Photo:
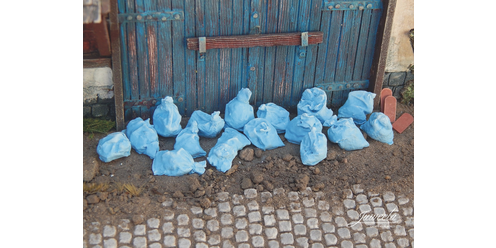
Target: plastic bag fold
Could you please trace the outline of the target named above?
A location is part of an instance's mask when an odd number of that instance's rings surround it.
[[[192,114],[188,122],[188,126],[191,121],[197,121],[199,131],[198,134],[199,136],[209,138],[215,138],[222,130],[224,128],[225,122],[220,116],[220,111],[215,111],[210,115],[200,110],[195,110]]]
[[[154,127],[158,134],[164,137],[176,137],[182,129],[180,123],[182,118],[179,112],[177,106],[173,102],[173,97],[168,96],[161,100],[161,104],[155,109],[153,116],[153,121]]]
[[[101,161],[105,162],[109,162],[123,157],[129,157],[131,150],[131,143],[126,136],[124,132],[114,132],[99,140],[97,147],[97,152]]]
[[[148,156],[153,159],[155,155],[159,150],[159,144],[158,135],[154,127],[150,123],[150,119],[144,120],[140,117],[137,117],[129,122],[126,128],[126,133],[131,143],[132,148],[139,154],[144,154]]]
[[[286,130],[285,137],[289,142],[296,144],[300,144],[302,140],[307,133],[311,131],[312,127],[315,127],[317,131],[321,132],[323,127],[321,123],[315,116],[305,113],[298,116],[291,120]]]
[[[207,155],[200,145],[198,131],[199,133],[197,122],[193,120],[193,121],[188,123],[188,126],[181,131],[177,136],[175,141],[174,148],[176,151],[182,148],[188,152],[193,158],[201,157]]]
[[[266,119],[272,126],[276,129],[277,133],[285,133],[287,126],[288,125],[290,121],[290,116],[289,118],[290,113],[285,109],[273,103],[266,103],[268,104],[263,104],[258,108],[257,113],[257,117]]]
[[[231,168],[233,159],[235,158],[239,150],[243,149],[246,146],[251,144],[250,140],[246,136],[239,132],[234,129],[228,127],[224,131],[214,147],[210,151],[207,158],[208,162],[218,170],[222,172],[226,172]]]
[[[306,165],[311,166],[315,165],[327,157],[327,139],[325,135],[314,127],[312,127],[311,131],[305,135],[300,145],[300,156],[303,164]]]
[[[364,124],[360,126],[360,130],[361,129],[366,132],[368,136],[375,140],[391,145],[393,144],[394,133],[393,131],[391,122],[388,116],[380,112],[375,112],[370,115],[369,119]]]
[[[327,95],[324,90],[317,87],[307,89],[303,92],[302,97],[299,102],[297,106],[297,111],[298,115],[302,115],[304,113],[317,117],[322,124],[327,120],[331,118],[333,114],[332,110],[327,108],[326,103],[327,105]]]
[[[255,118],[247,123],[244,127],[244,131],[243,131],[246,136],[250,140],[252,144],[264,151],[273,149],[284,146],[284,144],[277,133],[276,129],[264,118]]]
[[[338,144],[340,148],[349,151],[362,149],[369,146],[369,144],[364,137],[360,130],[355,124],[352,118],[342,118],[330,126],[328,130],[328,137],[331,142]]]
[[[372,113],[373,109],[373,101],[376,95],[377,94],[369,92],[360,90],[358,91],[353,91],[349,93],[348,98],[343,106],[339,108],[338,113],[338,118],[353,118],[354,122],[358,125],[362,125],[366,120],[366,115]]]
[[[244,125],[254,118],[254,111],[253,106],[249,105],[249,100],[251,96],[252,92],[247,88],[242,88],[238,93],[236,97],[226,104],[225,113],[225,123],[227,127],[230,127],[239,131],[243,131]]]
[[[202,175],[205,171],[206,165],[206,161],[194,162],[193,157],[184,149],[180,148],[179,150],[175,150],[169,151],[170,150],[159,151],[153,161],[152,166],[152,170],[154,175],[179,176],[195,173]]]

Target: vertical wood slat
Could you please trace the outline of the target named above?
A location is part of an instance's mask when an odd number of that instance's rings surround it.
[[[165,22],[159,22],[158,25],[159,32],[158,33],[158,53],[159,59],[158,63],[159,73],[159,88],[160,98],[167,96],[173,96],[173,88],[172,55],[171,24],[170,20]],[[157,5],[157,10],[160,11],[171,10],[171,0],[158,0]]]
[[[264,59],[265,63],[263,67],[263,99],[257,99],[257,106],[259,106],[263,103],[268,103],[273,101],[273,92],[275,65],[276,47],[265,47],[265,57]],[[267,16],[266,18],[267,24],[266,33],[274,33],[278,32],[278,25],[277,20],[279,15],[278,0],[268,0],[267,9]]]
[[[326,11],[322,13],[320,27],[320,31],[324,32],[324,41],[328,42],[319,43],[317,53],[317,58],[315,66],[315,73],[314,84],[320,84],[324,82],[324,76],[328,73],[326,69],[326,64],[327,56],[331,34],[335,34],[329,31],[330,24],[331,20],[331,12]],[[331,48],[336,47],[338,43],[334,43],[334,46],[331,46]]]
[[[184,20],[177,21],[172,21],[172,38],[173,50],[172,48],[173,56],[173,62],[172,66],[173,70],[173,78],[174,96],[178,99],[182,99],[182,101],[175,102],[178,108],[181,115],[184,115],[185,105],[185,100],[184,102],[185,94],[185,47]],[[172,0],[172,9],[184,10],[184,4],[183,0]]]
[[[257,79],[256,86],[258,90],[255,93],[254,91],[252,97],[253,104],[256,110],[257,110],[259,106],[263,103],[265,91],[264,86],[264,76],[266,72],[265,62],[266,60],[267,48],[259,48],[258,52],[258,58],[254,59],[258,61],[256,65]],[[260,5],[258,22],[260,26],[260,33],[263,34],[269,33],[268,28],[268,20],[267,22],[269,8],[269,4],[268,0],[258,0]],[[253,34],[252,30],[249,32]]]
[[[197,89],[196,94],[197,98],[197,103],[200,110],[205,110],[205,108],[207,101],[205,101],[206,92],[205,71],[205,60],[200,58],[199,52],[196,52],[196,60],[197,58],[196,65],[197,65],[196,72]],[[205,25],[205,16],[204,9],[205,11],[204,1],[195,1],[196,25],[195,34],[196,32],[196,37],[202,37],[206,36]]]
[[[149,85],[150,76],[149,75],[149,68],[147,48],[147,43],[148,37],[146,33],[146,24],[138,22],[136,24],[136,39],[137,47],[138,69],[139,91],[139,99],[145,99],[149,97],[150,88]],[[135,4],[136,12],[141,13],[145,11],[144,0],[136,0]]]
[[[308,47],[303,47],[299,46],[294,48],[294,70],[293,68],[294,74],[292,82],[292,87],[290,97],[288,95],[289,101],[287,104],[288,106],[292,106],[296,105],[301,97],[303,85],[304,67],[306,62],[307,52]],[[308,29],[310,21],[310,13],[312,2],[308,3],[300,3],[300,7],[298,13],[297,25],[296,29],[300,32],[306,32]],[[300,53],[305,53],[305,57],[300,57]]]
[[[283,95],[283,99],[282,106],[290,106],[291,101],[291,97],[294,79],[294,70],[295,52],[298,46],[288,47],[287,52],[286,71],[284,88]],[[297,23],[302,20],[298,19],[299,6],[302,5],[299,0],[291,0],[289,4],[289,26],[288,32],[293,32],[297,31]]]
[[[140,95],[140,89],[138,71],[138,59],[137,44],[138,46],[137,36],[136,23],[128,23],[127,26],[128,52],[129,70],[131,89],[131,96],[130,100],[135,100],[139,99]],[[141,115],[141,111],[139,106],[134,106],[125,111],[125,118],[129,120],[129,119],[133,119]],[[135,0],[127,0],[126,7],[126,13],[136,13]]]
[[[131,88],[129,68],[128,53],[128,45],[127,24],[120,24],[120,40],[121,46],[122,76],[123,92],[123,96],[124,100],[131,100]],[[118,9],[119,13],[126,13],[126,0],[116,0],[118,3]],[[118,18],[117,21],[118,23]]]
[[[364,80],[367,78],[362,78],[362,74],[364,63],[366,46],[367,42],[369,25],[370,25],[371,14],[371,10],[364,10],[362,16],[362,20],[361,22],[359,38],[357,51],[355,63],[353,67],[354,69],[352,79],[354,81]]]
[[[288,48],[287,46],[276,46],[275,56],[273,82],[271,85],[272,87],[272,102],[280,106],[283,106],[283,101],[285,84],[286,78],[286,64]],[[289,15],[289,1],[280,1],[278,7],[279,11],[279,15],[277,19],[277,32],[281,33],[289,31],[289,24],[290,20]]]
[[[196,52],[191,50],[185,49],[186,63],[186,67],[185,80],[186,84],[185,95],[185,114],[190,116],[197,107],[197,102],[196,91],[197,87],[196,76]],[[185,38],[195,37],[195,0],[185,0],[184,18],[185,26]]]
[[[259,66],[262,47],[247,48],[248,57],[247,76],[248,87],[251,91],[252,95],[250,99],[250,104],[255,106],[257,99],[258,95],[264,88],[259,88],[257,83],[261,81],[260,78],[263,74],[261,74],[260,69],[260,64]],[[262,12],[262,0],[253,0],[250,5],[249,14],[249,33],[252,34],[255,32],[255,26],[261,26],[260,20],[260,16]],[[254,18],[254,13],[258,14],[258,18]]]
[[[381,11],[379,10],[373,10],[372,12],[372,16],[367,43],[366,53],[365,57],[366,57],[364,64],[364,69],[362,73],[362,78],[369,78],[370,76],[370,69],[372,64],[374,49],[375,51],[375,46],[377,30],[378,25],[380,17],[381,17]]]
[[[130,77],[131,91],[130,100],[139,99],[139,95],[138,72],[137,56],[136,39],[136,27],[135,23],[127,23],[128,54],[129,68],[130,68],[129,73]],[[135,13],[135,4],[134,0],[127,0],[126,9],[126,13]]]
[[[299,100],[304,90],[313,87],[315,84],[315,77],[318,72],[316,71],[318,54],[318,50],[320,50],[320,45],[318,46],[312,46],[306,49],[306,57],[304,71],[303,83],[302,88],[299,95],[297,99]],[[309,27],[309,31],[316,31],[320,28],[322,20],[324,20],[325,12],[321,11],[321,5],[323,3],[319,0],[312,0],[311,11],[311,15]]]
[[[111,9],[109,14],[110,22],[110,34],[112,54],[112,65],[114,89],[115,116],[116,118],[116,130],[119,131],[123,130],[125,127],[124,108],[124,104],[123,81],[122,79],[123,75],[123,64],[127,63],[122,63],[121,48],[121,44],[122,38],[119,34],[123,33],[119,25],[118,19],[118,15],[122,10],[118,8],[124,6],[116,0],[110,0],[110,7]]]
[[[230,82],[228,93],[228,101],[236,96],[237,92],[241,89],[242,85],[241,86],[243,67],[243,48],[238,48],[236,49],[232,49],[231,57],[232,61],[231,65]],[[244,2],[248,2],[243,0],[243,4],[238,3],[240,1],[232,0],[232,28],[232,35],[239,35],[243,34],[243,23],[244,25],[243,10]]]
[[[211,113],[219,108],[218,88],[219,78],[219,52],[216,48],[215,50],[208,51],[205,56],[206,80],[206,99],[206,112]],[[219,32],[219,0],[207,0],[205,4],[205,20],[206,36],[218,36]]]
[[[158,67],[158,62],[157,33],[158,33],[157,29],[158,23],[156,22],[146,22],[146,29],[148,58],[148,60],[150,77],[149,81],[150,95],[147,97],[159,98],[160,96],[159,80]],[[157,0],[148,0],[144,1],[144,11],[157,11]]]
[[[228,99],[229,95],[229,91],[231,76],[231,69],[233,66],[231,62],[231,53],[233,49],[220,49],[219,54],[220,65],[219,72],[219,81],[218,85],[219,99],[219,105],[216,110],[227,104],[230,99]],[[228,36],[232,34],[231,30],[232,26],[232,10],[231,1],[223,1],[220,5],[220,11],[219,16],[220,22],[219,35],[224,36]]]
[[[342,43],[343,30],[343,26],[345,11],[336,11],[332,13],[330,28],[329,32],[330,36],[328,44],[330,50],[327,55],[326,72],[324,82],[340,82],[336,79],[336,75],[338,71],[338,61],[340,52],[343,48],[344,43]],[[332,105],[339,105],[339,96],[342,95],[338,92],[327,92],[328,98],[328,102]],[[332,45],[336,43],[338,45]]]
[[[347,54],[344,71],[345,76],[344,82],[351,82],[352,80],[353,67],[355,63],[357,47],[358,39],[358,33],[360,26],[361,17],[362,17],[361,11],[353,11],[350,13],[350,17],[347,21],[349,26],[349,30],[348,47],[346,48]],[[344,104],[348,96],[350,89],[346,89],[341,92],[340,103]]]
[[[338,53],[336,69],[335,82],[342,82],[345,80],[346,62],[348,49],[349,45],[349,41],[351,26],[351,22],[354,17],[354,11],[338,11],[343,13],[343,17],[339,49]],[[342,105],[343,91],[337,91],[332,93],[332,105]]]

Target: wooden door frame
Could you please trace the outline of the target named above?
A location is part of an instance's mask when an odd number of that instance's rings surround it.
[[[384,77],[388,50],[394,14],[397,0],[383,0],[383,9],[377,32],[375,50],[371,69],[369,91],[373,92],[377,95],[374,100],[374,109],[378,110],[380,99],[380,92],[382,88]],[[118,5],[117,0],[110,0],[110,34],[112,54],[112,68],[113,74],[116,126],[117,131],[123,130],[125,125],[122,77],[120,26],[118,19]]]
[[[383,0],[383,10],[379,24],[377,32],[375,50],[372,65],[371,67],[369,91],[370,91],[376,94],[376,96],[374,99],[374,109],[377,110],[379,109],[380,97],[380,92],[381,92],[384,79],[387,56],[388,52],[394,14],[397,0]]]

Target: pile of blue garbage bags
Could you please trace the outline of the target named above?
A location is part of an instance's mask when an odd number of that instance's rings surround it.
[[[350,92],[347,100],[336,116],[326,105],[328,96],[324,90],[316,87],[305,90],[297,107],[297,116],[291,120],[288,111],[273,103],[262,104],[255,115],[254,108],[249,103],[252,92],[247,88],[241,89],[236,97],[227,104],[225,110],[225,119],[221,119],[219,110],[209,114],[199,110],[194,111],[184,129],[180,126],[181,116],[172,98],[168,96],[163,99],[153,114],[153,125],[150,124],[150,119],[144,120],[139,117],[130,121],[124,131],[110,134],[100,140],[97,149],[100,159],[105,162],[129,156],[132,148],[139,154],[144,154],[153,159],[152,168],[154,175],[178,176],[195,173],[202,175],[208,162],[219,171],[226,172],[231,168],[233,160],[241,149],[251,144],[264,151],[285,146],[279,135],[283,133],[286,141],[300,145],[300,155],[302,163],[309,166],[315,165],[327,157],[327,140],[337,144],[342,150],[351,151],[366,148],[369,144],[362,133],[363,130],[372,139],[392,145],[394,136],[391,123],[388,117],[380,112],[373,112],[374,93],[359,90]],[[175,137],[174,151],[159,150],[159,135],[163,137]],[[208,153],[200,146],[200,137],[213,138],[221,135],[216,144]],[[195,158],[206,157],[208,161],[194,162]],[[327,126],[327,136],[321,131]]]

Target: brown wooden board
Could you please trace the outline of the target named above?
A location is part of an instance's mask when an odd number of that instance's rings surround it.
[[[301,45],[301,32],[297,32],[293,33],[281,33],[246,35],[226,36],[206,37],[206,49],[233,48],[263,47],[280,46],[294,46]],[[308,45],[322,43],[323,39],[323,32],[308,32]],[[187,39],[187,48],[193,50],[199,50],[199,41],[198,37]]]

